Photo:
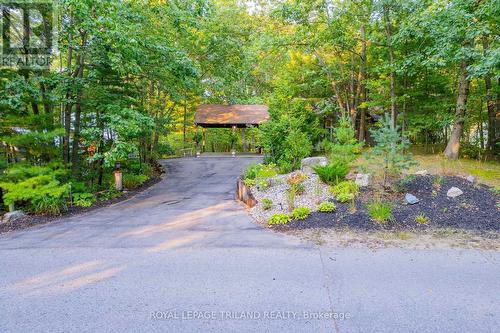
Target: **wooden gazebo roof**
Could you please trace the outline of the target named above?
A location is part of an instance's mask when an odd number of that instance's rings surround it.
[[[197,109],[195,117],[195,124],[202,127],[245,127],[248,125],[258,126],[269,119],[268,107],[265,105],[200,105]]]

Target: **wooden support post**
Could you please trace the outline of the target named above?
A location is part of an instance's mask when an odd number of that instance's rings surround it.
[[[203,126],[202,131],[202,152],[205,152],[206,140],[206,130]]]
[[[122,177],[121,166],[118,162],[115,166],[114,179],[115,177],[115,189],[118,191],[122,191],[123,189],[123,182]]]
[[[242,148],[243,152],[246,152],[247,150],[247,146],[246,135],[245,131],[246,133],[246,128],[241,128],[241,134],[242,144]]]

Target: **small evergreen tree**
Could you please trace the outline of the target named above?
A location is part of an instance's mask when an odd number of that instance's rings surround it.
[[[383,175],[383,185],[386,186],[388,179],[392,176],[399,177],[403,171],[408,169],[412,166],[416,164],[411,154],[406,151],[411,146],[408,138],[401,134],[398,126],[391,128],[390,118],[386,115],[380,122],[380,127],[370,130],[372,136],[376,144],[371,151],[371,152],[366,155],[367,159],[371,161],[382,169]]]

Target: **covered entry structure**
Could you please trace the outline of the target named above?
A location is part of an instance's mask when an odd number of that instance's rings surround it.
[[[240,130],[243,147],[243,151],[247,151],[248,147],[246,141],[245,128],[252,126],[258,126],[269,119],[268,107],[265,105],[233,105],[205,104],[197,107],[195,118],[195,122],[196,128],[201,127],[203,135],[202,144],[202,149],[205,150],[206,138],[206,128],[232,128],[234,132],[238,129]]]

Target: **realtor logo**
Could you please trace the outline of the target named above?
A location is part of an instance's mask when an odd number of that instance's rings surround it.
[[[55,31],[56,13],[56,9],[55,2],[50,0],[32,0],[28,1],[24,0],[0,0],[0,13],[2,32],[2,42],[0,58],[0,67],[8,67],[36,69],[47,69],[50,65],[51,55],[55,52],[57,39]]]

